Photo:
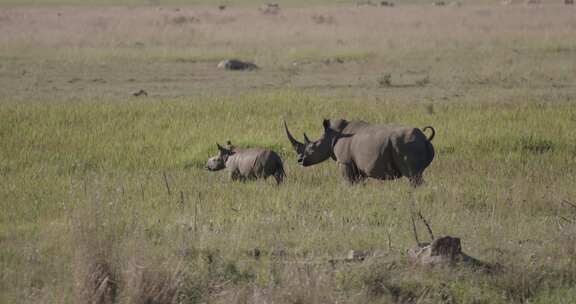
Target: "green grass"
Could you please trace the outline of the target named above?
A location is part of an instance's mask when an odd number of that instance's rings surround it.
[[[322,117],[361,118],[380,123],[401,121],[409,126],[435,125],[437,133],[434,143],[438,155],[425,175],[428,184],[416,191],[419,207],[432,223],[435,233],[462,236],[465,251],[485,261],[503,263],[514,271],[531,272],[533,267],[552,267],[551,284],[556,287],[551,291],[540,286],[514,297],[538,297],[541,292],[551,292],[560,286],[563,293],[574,281],[554,272],[573,258],[558,253],[566,250],[559,215],[572,210],[563,209],[559,201],[574,198],[576,147],[569,131],[576,113],[571,103],[436,104],[431,115],[423,104],[384,104],[376,101],[334,99],[290,90],[269,94],[248,94],[234,97],[203,96],[193,98],[150,99],[150,100],[84,100],[74,102],[16,104],[5,101],[0,112],[3,159],[1,173],[2,266],[12,278],[0,286],[5,291],[37,282],[50,293],[43,296],[62,296],[68,300],[72,277],[66,275],[74,256],[61,250],[77,246],[74,235],[86,224],[73,224],[80,211],[80,221],[95,221],[93,229],[103,229],[114,254],[129,259],[123,244],[136,239],[137,246],[150,246],[146,253],[172,256],[169,260],[182,259],[183,266],[193,262],[178,254],[184,249],[200,252],[214,251],[223,258],[223,277],[209,280],[231,281],[236,288],[263,287],[278,279],[268,272],[277,262],[273,252],[285,252],[289,260],[318,261],[321,268],[328,258],[345,255],[348,250],[379,250],[398,255],[413,244],[409,223],[409,184],[405,181],[371,182],[364,186],[348,187],[339,175],[335,163],[328,163],[308,169],[297,167],[280,122],[285,118],[297,135],[306,129],[310,136],[318,137]],[[201,168],[208,156],[216,152],[215,143],[232,139],[238,146],[267,146],[281,153],[286,163],[288,180],[277,189],[271,181],[246,184],[230,182],[225,173],[210,173]],[[346,300],[363,287],[349,277],[349,271],[397,285],[402,289],[400,297],[421,293],[429,283],[436,293],[439,282],[451,279],[455,274],[418,275],[417,280],[405,275],[388,282],[387,275],[357,270],[337,270],[343,281],[353,285],[340,290],[338,282],[326,282],[327,294],[336,287]],[[466,302],[483,299],[503,302],[518,300],[504,291],[494,291],[493,276],[465,273],[462,284],[443,285],[451,297]],[[257,247],[272,262],[256,262],[246,254]],[[485,251],[496,247],[512,256],[495,256]],[[20,295],[18,292],[3,292],[6,302]],[[166,172],[170,189],[168,195],[163,176]],[[532,259],[535,266],[523,265],[523,260]],[[526,253],[520,243],[534,247]],[[45,259],[37,264],[27,262],[31,259]],[[199,275],[195,269],[185,270],[192,275]],[[399,265],[398,275],[408,270]],[[515,285],[509,293],[520,292]],[[93,213],[82,214],[84,207]]]

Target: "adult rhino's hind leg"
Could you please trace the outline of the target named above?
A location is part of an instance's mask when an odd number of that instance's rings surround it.
[[[422,185],[424,182],[423,178],[421,173],[415,175],[408,177],[408,178],[411,184],[411,186],[415,188]]]
[[[425,164],[427,160],[423,158],[423,156],[417,153],[418,149],[414,148],[412,149],[407,149],[402,153],[398,154],[394,154],[394,164],[397,168],[401,176],[407,177],[414,188],[423,184],[423,179],[422,175],[425,168],[424,164]]]
[[[276,181],[277,185],[280,185],[282,182],[283,184],[284,176],[283,172],[277,172],[273,174],[274,177]]]

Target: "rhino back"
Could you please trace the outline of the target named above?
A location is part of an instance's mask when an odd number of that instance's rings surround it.
[[[371,126],[370,124],[364,121],[357,120],[355,121],[349,121],[342,119],[336,119],[338,120],[331,121],[331,123],[330,128],[335,131],[338,132],[345,134],[354,134],[357,132],[361,131],[361,130]]]
[[[230,157],[226,165],[229,170],[237,172],[246,177],[254,177],[267,176],[273,173],[275,171],[270,172],[276,162],[277,154],[269,150],[258,148],[253,148],[251,149],[238,149],[235,154]]]
[[[375,125],[364,128],[361,132],[357,132],[351,139],[351,151],[353,156],[353,160],[360,171],[364,172],[368,176],[380,178],[390,178],[397,177],[400,173],[394,161],[394,147],[393,143],[399,138],[403,137],[406,132],[409,132],[408,128],[394,125]]]
[[[334,151],[339,162],[353,162],[358,169],[367,176],[385,179],[397,178],[403,175],[407,176],[412,172],[421,171],[428,165],[427,140],[423,133],[418,129],[396,125],[359,125],[359,127],[352,137],[339,141],[336,145]]]

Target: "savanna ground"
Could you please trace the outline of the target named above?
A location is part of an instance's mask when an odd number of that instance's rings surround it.
[[[284,7],[279,15],[259,14],[256,1],[229,2],[224,12],[207,0],[194,3],[150,1],[141,6],[137,1],[0,1],[0,303],[541,303],[574,303],[576,299],[576,209],[563,201],[576,201],[576,60],[576,8],[557,4],[501,6],[493,2],[464,1],[462,7],[434,7],[426,2],[400,2],[393,8],[357,6],[352,2],[279,2]],[[321,119],[341,117],[381,123],[394,122],[419,127],[434,125],[436,158],[425,173],[426,184],[412,193],[406,180],[347,186],[333,161],[309,168],[300,168],[281,126],[285,118],[294,134],[321,135]],[[203,170],[204,161],[228,138],[238,146],[265,146],[281,153],[288,176],[285,184],[277,188],[271,180],[246,183],[232,183],[224,172],[214,173]],[[462,237],[464,252],[499,268],[490,273],[464,267],[423,269],[408,264],[405,251],[415,245],[410,219],[412,202],[430,222],[435,234]],[[231,57],[253,61],[262,68],[252,72],[232,72],[215,69],[218,60]],[[363,262],[331,264],[327,261],[344,257],[351,250],[367,250],[374,254]],[[150,96],[133,98],[130,92],[144,88]],[[420,237],[426,239],[425,228],[419,223]]]

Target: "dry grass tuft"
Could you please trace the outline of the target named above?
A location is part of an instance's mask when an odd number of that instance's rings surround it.
[[[98,256],[91,256],[84,254],[79,254],[76,259],[74,277],[75,275],[75,285],[76,299],[77,303],[104,304],[111,304],[115,302],[118,292],[118,287],[116,277],[111,266],[104,257]]]
[[[89,200],[76,210],[72,228],[74,248],[76,248],[74,264],[74,286],[76,302],[96,304],[129,303],[164,304],[175,303],[182,288],[183,276],[182,272],[178,270],[171,272],[165,269],[180,269],[176,267],[166,266],[177,264],[181,260],[171,257],[164,258],[168,262],[156,263],[157,259],[151,257],[148,253],[152,249],[150,243],[139,232],[139,222],[133,222],[129,224],[131,228],[122,233],[116,233],[119,229],[127,224],[126,218],[116,206],[100,204],[96,201]]]
[[[212,296],[212,303],[326,303],[333,303],[342,302],[343,300],[335,290],[336,286],[334,272],[327,267],[327,264],[323,264],[289,261],[287,260],[274,262],[273,270],[274,284],[263,286],[252,283],[238,286],[239,285],[224,286],[220,292]]]
[[[111,240],[107,240],[103,237],[94,217],[83,216],[81,220],[77,220],[74,226],[74,233],[73,240],[76,250],[74,258],[74,287],[76,302],[79,303],[102,304],[108,304],[115,303],[118,293],[118,275],[114,268],[112,261],[112,244]]]
[[[125,290],[127,303],[140,304],[167,304],[176,303],[182,283],[181,277],[178,272],[170,273],[162,270],[146,268],[137,264],[137,262],[132,262],[128,270],[125,274],[126,287]]]

